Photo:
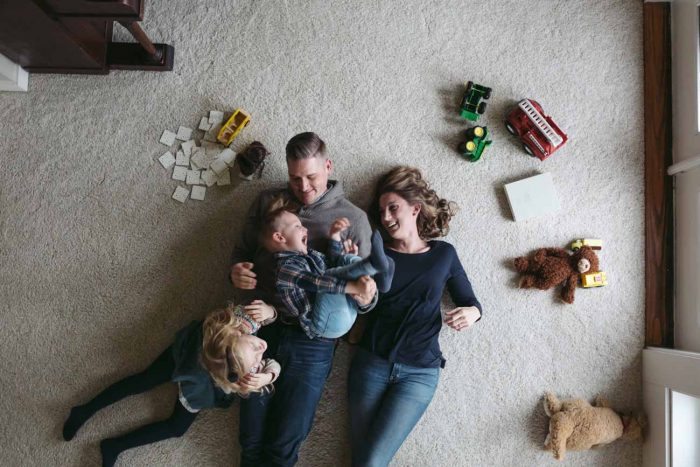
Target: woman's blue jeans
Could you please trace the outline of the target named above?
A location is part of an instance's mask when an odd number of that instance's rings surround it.
[[[427,408],[436,390],[439,378],[439,368],[420,368],[398,363],[391,363],[359,347],[351,365],[348,385],[350,422],[353,466],[386,467]]]

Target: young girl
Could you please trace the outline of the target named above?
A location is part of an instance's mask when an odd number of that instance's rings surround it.
[[[144,426],[122,436],[103,440],[100,445],[104,466],[113,466],[121,452],[131,448],[183,435],[193,422],[200,410],[216,407],[229,407],[236,395],[246,398],[250,393],[270,391],[280,371],[280,366],[275,360],[262,358],[267,346],[265,341],[252,335],[262,326],[276,320],[276,309],[257,299],[245,307],[230,303],[226,308],[213,311],[202,321],[194,321],[176,333],[175,341],[143,372],[130,376],[110,386],[85,404],[73,408],[63,428],[63,436],[66,441],[71,440],[83,424],[99,410],[128,396],[144,392],[170,380],[178,385],[179,395],[172,414],[168,419]]]

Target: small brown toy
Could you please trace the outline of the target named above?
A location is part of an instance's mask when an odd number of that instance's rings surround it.
[[[583,399],[575,399],[560,401],[552,392],[546,392],[544,399],[544,410],[550,418],[549,425],[549,432],[545,441],[544,449],[552,452],[556,460],[563,460],[567,450],[574,451],[580,451],[587,450],[593,447],[610,443],[620,438],[627,440],[641,439],[645,420],[643,415],[631,416],[618,414],[610,408],[606,400],[599,396],[593,406]]]
[[[271,154],[262,143],[258,141],[254,141],[242,152],[237,154],[236,161],[239,167],[240,177],[246,180],[252,180],[257,172],[258,179],[262,176],[262,172],[265,164],[265,159]]]
[[[599,271],[599,260],[594,251],[589,246],[583,246],[572,254],[561,248],[544,248],[537,250],[531,258],[525,257],[519,257],[514,260],[515,269],[523,275],[520,281],[520,288],[537,288],[541,290],[545,290],[562,284],[561,299],[565,302],[570,304],[574,303],[574,293],[579,280],[580,274]]]

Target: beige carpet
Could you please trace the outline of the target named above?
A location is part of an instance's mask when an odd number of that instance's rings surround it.
[[[70,444],[60,440],[60,427],[71,406],[83,402],[103,386],[144,367],[169,343],[177,329],[225,301],[232,291],[226,279],[229,255],[246,208],[259,190],[285,181],[284,144],[295,133],[313,129],[327,141],[337,175],[354,202],[365,207],[376,176],[391,165],[418,165],[440,193],[462,206],[448,240],[455,244],[485,310],[484,321],[467,333],[444,332],[441,339],[448,362],[434,401],[393,462],[397,466],[545,466],[557,463],[541,449],[546,423],[540,399],[544,390],[592,398],[602,392],[621,410],[641,408],[641,349],[643,345],[643,199],[642,2],[637,0],[555,1],[322,2],[153,0],[147,3],[144,27],[154,40],[175,45],[175,70],[170,73],[115,72],[107,76],[31,75],[29,94],[0,94],[0,233],[0,316],[0,393],[2,466],[98,465],[98,441],[168,414],[176,394],[171,386],[121,402],[94,417]],[[195,125],[209,109],[228,111],[243,106],[253,119],[234,145],[235,150],[257,138],[274,151],[262,180],[210,189],[204,202],[189,201],[183,206],[169,198],[177,184],[156,160],[165,148],[157,142],[163,130]],[[553,292],[517,290],[510,259],[542,246],[564,246],[579,235],[604,238],[601,262],[611,284],[605,288],[577,291],[575,306],[559,305]],[[204,413],[184,437],[125,453],[119,466],[225,466],[238,464],[237,409]],[[300,466],[348,465],[346,381],[350,350],[341,344],[311,435],[301,451]],[[567,145],[544,163],[526,156],[501,125],[506,111],[523,96],[537,99],[571,137]],[[494,142],[480,162],[468,163],[453,150],[467,124],[456,115],[463,83],[470,79],[494,87],[493,96],[483,122],[492,130]],[[502,184],[541,172],[551,172],[563,205],[558,214],[521,223],[512,222]],[[641,445],[619,443],[595,451],[569,454],[567,466],[636,466],[641,464]]]

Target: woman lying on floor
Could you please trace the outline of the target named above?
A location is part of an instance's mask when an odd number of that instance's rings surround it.
[[[457,331],[469,329],[481,318],[481,307],[454,247],[449,243],[435,239],[446,235],[455,210],[453,203],[439,197],[429,186],[418,169],[402,166],[391,170],[380,179],[369,215],[383,228],[388,238],[385,248],[386,253],[396,264],[390,291],[380,294],[377,306],[367,314],[367,326],[351,365],[348,387],[353,466],[387,466],[430,404],[438,384],[440,369],[445,363],[437,340],[443,323]],[[457,307],[441,315],[441,298],[446,288]]]

